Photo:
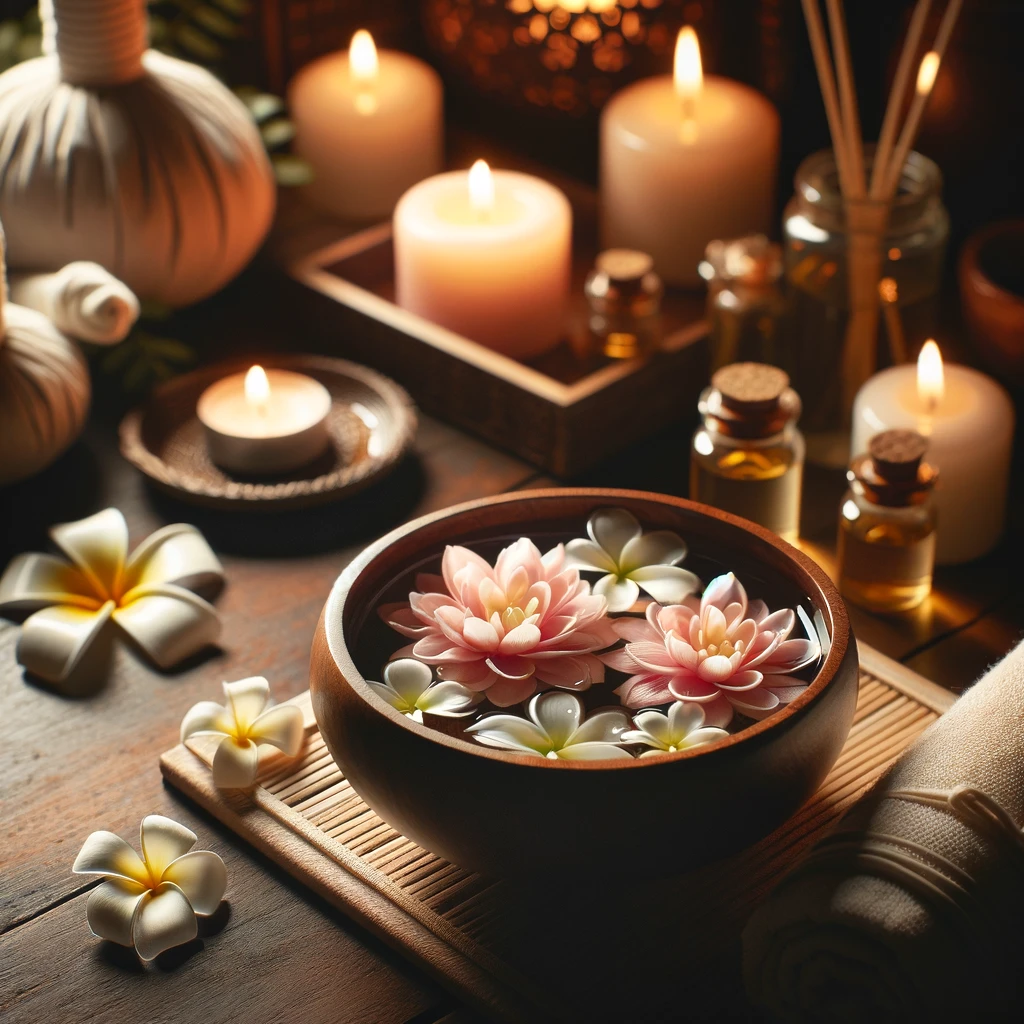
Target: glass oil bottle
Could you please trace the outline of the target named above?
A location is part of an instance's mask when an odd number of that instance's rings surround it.
[[[805,441],[796,426],[801,410],[800,400],[783,371],[767,364],[749,362],[732,364],[717,371],[698,402],[703,423],[693,436],[691,456],[690,497],[759,524],[794,543],[799,535],[800,508]]]
[[[630,359],[649,355],[659,347],[661,340],[661,324],[660,309],[664,288],[662,281],[653,268],[653,259],[647,254],[636,250],[610,249],[599,254],[584,286],[589,309],[588,326],[598,350],[610,359]]]
[[[840,591],[847,600],[875,612],[892,613],[916,608],[930,594],[935,554],[936,518],[933,496],[938,471],[922,461],[928,444],[924,437],[911,430],[889,430],[872,437],[867,453],[855,458],[847,474],[850,485],[840,507],[838,539],[838,566]]]

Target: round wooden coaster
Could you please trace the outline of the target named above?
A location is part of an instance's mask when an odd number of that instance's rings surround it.
[[[120,448],[123,456],[163,489],[184,500],[211,507],[261,509],[309,506],[345,498],[388,472],[397,463],[412,442],[416,427],[416,410],[409,396],[401,387],[379,373],[348,361],[320,356],[267,356],[206,367],[156,387],[145,405],[129,413],[120,424]],[[273,479],[243,478],[226,472],[210,460],[195,407],[205,387],[224,376],[247,369],[255,361],[264,366],[292,370],[309,375],[324,384],[332,395],[332,409],[328,419],[331,447],[316,461]]]

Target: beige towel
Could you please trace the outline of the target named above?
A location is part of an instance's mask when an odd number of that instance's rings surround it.
[[[126,337],[138,318],[140,311],[138,299],[128,287],[99,264],[78,260],[53,273],[11,274],[9,284],[11,301],[37,310],[49,318],[59,330],[76,339],[104,345],[119,343]]]
[[[1024,969],[1024,842],[1020,828],[1024,820],[1024,643],[991,670],[913,744],[866,803],[853,811],[779,886],[754,915],[744,932],[744,973],[750,999],[785,1021],[844,1022],[993,1019],[1011,1012],[1020,1020]]]

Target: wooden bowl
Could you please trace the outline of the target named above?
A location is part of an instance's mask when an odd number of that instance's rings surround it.
[[[425,848],[453,862],[489,875],[539,874],[545,870],[598,873],[614,870],[619,882],[634,870],[646,877],[676,873],[740,849],[774,830],[816,790],[840,752],[853,718],[858,684],[858,660],[845,608],[835,587],[815,563],[768,531],[726,513],[678,498],[633,491],[577,489],[519,492],[457,506],[403,525],[365,550],[337,579],[316,629],[311,658],[311,703],[329,750],[357,792],[380,817]],[[671,529],[681,534],[691,548],[685,564],[706,581],[726,569],[734,569],[752,597],[764,598],[771,608],[801,606],[813,621],[825,653],[818,673],[802,696],[770,717],[708,747],[652,759],[600,762],[547,760],[494,749],[417,724],[386,704],[367,686],[355,663],[380,665],[404,641],[379,621],[377,606],[404,594],[399,588],[411,570],[436,570],[446,544],[468,544],[487,554],[521,536],[531,536],[544,551],[546,541],[582,534],[591,512],[610,505],[632,510],[646,529]],[[367,658],[367,647],[383,654]]]
[[[958,272],[962,309],[971,337],[987,367],[998,375],[1003,382],[1016,389],[1024,388],[1024,293],[1022,289],[1021,270],[1024,265],[1024,220],[1011,220],[992,224],[973,234],[962,250],[958,264]],[[1016,291],[1007,286],[1012,278]]]

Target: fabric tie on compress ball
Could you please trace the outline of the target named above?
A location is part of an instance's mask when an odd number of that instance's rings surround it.
[[[1024,933],[1024,677],[1024,643],[993,668],[905,753],[867,801],[858,807],[789,874],[753,916],[744,933],[744,975],[751,1000],[782,1020],[815,1022],[887,1020],[968,1019],[1021,1007],[1020,941]]]

